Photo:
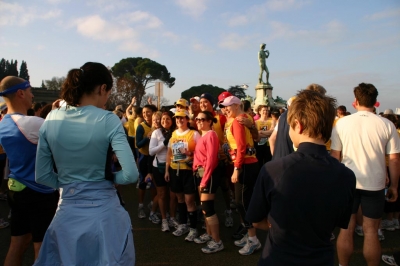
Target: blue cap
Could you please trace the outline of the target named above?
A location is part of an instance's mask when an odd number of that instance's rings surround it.
[[[214,99],[212,95],[208,93],[203,93],[202,95],[201,93],[200,99],[203,99],[204,98],[208,100],[211,104],[212,105],[214,105]]]

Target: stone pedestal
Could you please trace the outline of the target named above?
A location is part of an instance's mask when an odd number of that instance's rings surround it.
[[[254,106],[256,109],[259,105],[264,103],[264,98],[267,94],[268,96],[269,107],[273,107],[274,106],[274,102],[272,96],[272,91],[273,87],[269,84],[265,84],[265,83],[262,84],[258,83],[255,89],[256,91],[255,97]]]

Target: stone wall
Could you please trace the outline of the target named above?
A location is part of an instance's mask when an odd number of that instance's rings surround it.
[[[60,98],[60,91],[58,90],[49,90],[41,88],[38,88],[32,87],[32,92],[34,96],[33,102],[37,102],[35,103],[41,102],[52,103],[56,100]]]

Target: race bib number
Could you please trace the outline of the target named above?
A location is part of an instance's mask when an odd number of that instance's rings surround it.
[[[186,151],[188,150],[188,143],[186,142],[176,142],[171,145],[173,157],[173,161],[175,162],[182,161],[187,159]]]

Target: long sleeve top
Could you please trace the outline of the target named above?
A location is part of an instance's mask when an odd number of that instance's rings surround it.
[[[219,146],[220,146],[218,137],[215,131],[211,130],[201,137],[197,142],[194,154],[193,169],[194,171],[200,166],[204,168],[204,174],[202,178],[200,186],[205,187],[208,183],[211,177],[212,173],[218,164],[218,156]]]
[[[75,182],[96,181],[101,181],[105,180],[106,165],[108,148],[110,144],[117,157],[123,170],[115,173],[114,182],[118,184],[126,184],[135,182],[138,177],[138,171],[122,125],[118,117],[108,111],[89,105],[90,106],[76,107],[70,106],[61,108],[51,111],[40,129],[38,147],[36,159],[36,182],[55,188],[57,188],[61,185]],[[54,163],[57,166],[58,174],[53,171]]]
[[[155,157],[153,161],[153,166],[157,168],[157,159],[158,159],[159,162],[166,162],[167,151],[167,147],[164,144],[165,137],[163,135],[161,129],[158,129],[154,131],[153,132],[150,139],[149,148],[149,152],[150,156],[154,156],[158,158],[156,159]]]

